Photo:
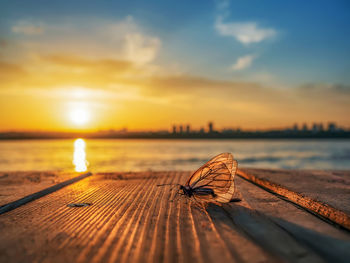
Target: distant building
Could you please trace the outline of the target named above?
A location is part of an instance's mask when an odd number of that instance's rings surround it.
[[[319,130],[319,125],[317,123],[313,123],[312,130],[312,132],[318,132]]]
[[[201,134],[204,133],[204,128],[202,126],[199,131]]]
[[[176,125],[173,125],[172,129],[172,133],[175,134],[176,134],[177,130]]]
[[[179,127],[179,133],[183,133],[183,126],[181,124]]]
[[[293,127],[293,131],[298,131],[299,130],[298,125],[299,124],[294,124]]]
[[[303,132],[308,131],[308,128],[306,123],[304,123],[302,127],[302,131],[305,131]]]
[[[191,132],[190,125],[186,125],[186,133],[190,133]]]
[[[214,129],[213,128],[213,122],[209,122],[208,125],[208,131],[209,133],[213,133]]]
[[[231,128],[224,128],[221,132],[224,134],[233,134],[234,132],[235,131]]]
[[[331,132],[335,132],[337,129],[336,123],[332,122],[328,123],[328,131]]]
[[[323,131],[324,129],[323,128],[323,124],[321,122],[318,127],[319,131]]]

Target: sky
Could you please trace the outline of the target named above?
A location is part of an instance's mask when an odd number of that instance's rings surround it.
[[[350,2],[345,0],[275,1],[266,0],[182,1],[138,1],[84,0],[66,1],[0,0],[0,131],[60,131],[83,130],[90,131],[110,129],[148,130],[169,129],[174,124],[191,124],[196,130],[212,120],[218,128],[264,129],[286,127],[298,123],[335,122],[344,127],[350,127],[350,12]]]

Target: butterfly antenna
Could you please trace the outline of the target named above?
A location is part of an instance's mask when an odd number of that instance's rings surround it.
[[[182,185],[180,184],[157,184],[157,186],[165,186],[169,185],[173,186],[170,188],[171,192],[174,188],[174,187]]]
[[[179,185],[181,184],[176,184],[171,183],[167,184],[157,184],[157,186],[164,186],[171,185],[173,186],[176,185],[174,186]]]
[[[181,185],[180,184],[175,184],[169,189],[172,190],[176,187]],[[179,191],[179,190],[178,189],[178,191]]]

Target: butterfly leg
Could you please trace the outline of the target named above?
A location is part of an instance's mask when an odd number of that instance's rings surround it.
[[[196,206],[200,209],[204,209],[203,203],[199,201],[198,200],[194,195],[192,200],[191,198],[191,201],[194,201]]]
[[[177,191],[174,196],[170,201],[173,202],[176,200],[179,194],[179,192]]]
[[[180,188],[176,193],[173,199],[169,201],[173,202],[177,200],[182,196],[180,195],[184,195],[184,194],[180,192]]]

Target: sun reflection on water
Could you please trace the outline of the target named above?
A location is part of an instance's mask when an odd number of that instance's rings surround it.
[[[80,138],[74,141],[74,148],[73,163],[75,167],[75,171],[78,172],[85,172],[87,169],[87,165],[88,163],[86,159],[86,155],[85,148],[86,144],[84,140]]]

